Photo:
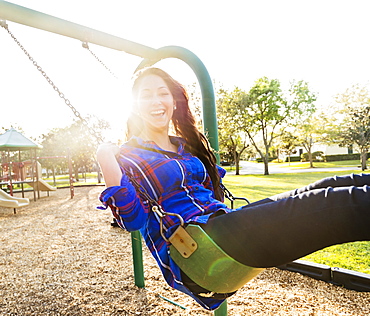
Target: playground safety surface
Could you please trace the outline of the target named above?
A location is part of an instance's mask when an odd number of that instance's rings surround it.
[[[31,203],[14,214],[12,208],[0,208],[0,315],[7,315],[185,315],[212,315],[213,313],[203,309],[187,296],[167,286],[149,253],[143,246],[146,284],[148,291],[138,288],[134,285],[131,252],[131,235],[120,229],[111,227],[111,216],[109,211],[99,211],[94,208],[99,205],[98,196],[103,187],[76,187],[74,199],[70,199],[69,190],[63,189],[51,192],[49,196],[33,202],[33,196],[29,196]],[[235,295],[228,299],[228,315],[234,315],[364,315],[370,315],[370,293],[353,291],[299,274],[274,268],[268,269],[246,285]],[[185,310],[162,299],[158,295],[163,296],[186,308]]]

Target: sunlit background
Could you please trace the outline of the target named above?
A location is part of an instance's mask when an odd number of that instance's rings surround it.
[[[235,85],[247,91],[257,79],[263,76],[280,80],[284,88],[293,80],[304,80],[309,82],[311,90],[319,94],[317,105],[328,106],[333,102],[333,96],[358,83],[364,85],[369,83],[370,69],[368,37],[370,26],[368,1],[276,1],[272,0],[260,1],[179,1],[147,0],[127,1],[107,0],[98,2],[83,0],[50,1],[46,0],[15,0],[8,1],[154,48],[172,45],[182,46],[192,51],[204,62],[213,80],[232,90]],[[29,53],[83,116],[92,115],[108,120],[112,127],[110,138],[118,138],[130,108],[130,80],[133,72],[142,59],[138,57],[90,44],[90,48],[118,78],[111,75],[82,45],[80,41],[21,25],[8,21],[9,28]],[[0,27],[0,127],[8,128],[12,125],[21,127],[27,137],[37,137],[55,127],[65,127],[73,121],[73,113],[32,64],[4,29]],[[158,64],[182,83],[189,85],[197,80],[189,68],[180,60],[167,60]]]

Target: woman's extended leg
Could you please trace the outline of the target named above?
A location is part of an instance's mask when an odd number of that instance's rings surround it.
[[[370,187],[359,182],[360,187],[354,186],[318,188],[318,185],[312,186],[310,190],[305,189],[294,195],[290,192],[286,198],[284,194],[276,196],[272,199],[266,199],[261,203],[253,203],[237,211],[213,218],[203,227],[217,244],[238,261],[253,267],[271,267],[286,263],[328,246],[336,244],[361,240],[370,240]],[[369,177],[356,177],[354,179],[363,181]],[[335,180],[343,183],[349,179],[344,179]]]
[[[336,176],[324,178],[317,181],[301,188],[296,189],[275,195],[265,199],[253,203],[250,205],[256,205],[287,198],[302,193],[317,189],[324,189],[330,187],[334,188],[337,187],[347,187],[351,186],[360,187],[366,185],[370,185],[370,174],[352,174],[344,176]]]
[[[351,187],[349,186],[361,187],[365,185],[370,185],[370,174],[352,174],[344,176],[336,176],[324,178],[317,181],[304,187],[276,195],[269,198],[275,200],[285,198],[299,194],[305,192],[317,189],[324,189],[330,187],[334,188],[339,187]]]

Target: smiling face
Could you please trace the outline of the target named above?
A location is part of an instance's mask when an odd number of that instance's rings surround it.
[[[154,132],[159,133],[168,132],[170,122],[173,114],[175,102],[172,94],[169,88],[163,79],[156,75],[151,74],[142,78],[135,92],[135,96],[136,100],[135,105],[135,109],[143,121],[145,131],[150,133]]]

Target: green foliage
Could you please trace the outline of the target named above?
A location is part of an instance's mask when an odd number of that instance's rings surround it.
[[[317,151],[312,153],[312,160],[313,162],[317,162],[325,160],[323,156],[323,152],[321,151]],[[301,155],[301,161],[306,162],[310,161],[310,157],[309,153],[304,153],[302,154]]]
[[[328,162],[335,161],[355,160],[360,160],[360,155],[359,153],[355,153],[353,154],[345,154],[327,155],[323,155],[324,160]]]
[[[343,106],[340,112],[341,116],[341,122],[337,125],[339,144],[343,146],[349,146],[356,144],[360,150],[361,154],[361,160],[362,170],[366,169],[367,152],[370,150],[370,93],[367,88],[356,85],[351,88],[346,90],[343,94],[337,96],[337,102]]]
[[[315,167],[320,168],[330,168],[351,167],[355,167],[354,169],[358,167],[358,161],[354,160],[346,160],[342,161],[336,161],[328,162],[320,161],[315,163]],[[306,169],[310,167],[308,162],[291,162],[290,164],[286,163],[282,164],[278,164],[280,168],[284,168],[286,167],[294,169]]]
[[[271,156],[268,157],[268,162],[271,162],[277,159],[277,157]],[[265,161],[261,158],[256,158],[256,161],[259,163],[261,163]]]
[[[311,113],[315,111],[314,101],[316,100],[315,94],[310,91],[307,83],[301,81],[292,83],[287,95],[281,91],[279,80],[275,79],[271,80],[265,77],[256,81],[254,86],[250,89],[245,107],[245,115],[248,117],[247,132],[251,142],[263,160],[265,165],[265,175],[269,174],[268,170],[269,152],[274,140],[283,134],[288,125],[293,126],[297,124],[297,118],[307,117]],[[259,145],[258,138],[262,140],[262,145]]]
[[[293,162],[299,162],[301,161],[301,157],[297,156],[289,156],[291,157],[286,157],[285,162],[290,162],[288,161]]]
[[[42,135],[42,142],[43,148],[41,154],[43,156],[66,156],[70,155],[72,162],[73,171],[75,175],[75,179],[78,180],[78,175],[81,171],[83,173],[96,168],[95,154],[97,143],[97,139],[90,134],[89,127],[98,137],[101,137],[101,133],[109,127],[109,124],[104,121],[100,120],[94,123],[89,117],[88,119],[89,128],[85,125],[79,120],[64,128],[55,129],[46,135]],[[51,169],[55,167],[65,173],[68,168],[68,160],[65,158],[60,158],[56,159],[43,161],[43,167]]]
[[[298,140],[298,137],[289,132],[285,131],[280,138],[279,146],[280,150],[288,155],[291,155],[295,151],[297,146],[300,144]]]
[[[315,143],[324,143],[328,142],[327,138],[330,133],[330,126],[328,117],[322,112],[314,113],[310,113],[313,115],[306,116],[304,120],[300,120],[300,123],[295,126],[294,134],[296,135],[298,144],[303,147],[307,151],[307,155],[303,156],[304,161],[309,161],[311,169],[313,166],[313,162],[317,161],[316,154],[312,153],[313,147]]]
[[[229,92],[223,89],[218,90],[217,106],[219,138],[220,150],[224,156],[227,156],[229,161],[234,161],[236,169],[236,174],[239,174],[239,161],[243,153],[249,146],[247,133],[245,131],[246,117],[243,110],[246,96],[245,92],[236,87],[233,91]]]

